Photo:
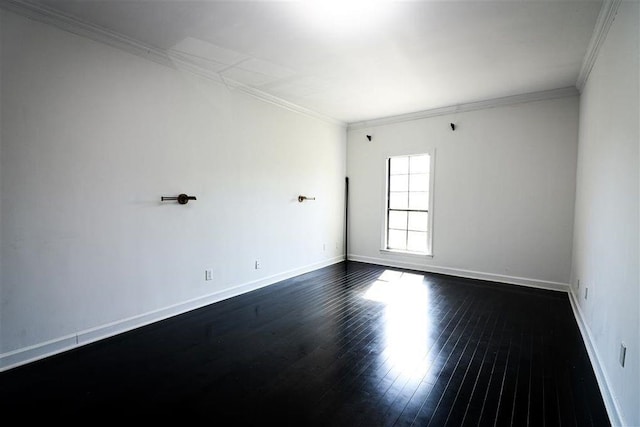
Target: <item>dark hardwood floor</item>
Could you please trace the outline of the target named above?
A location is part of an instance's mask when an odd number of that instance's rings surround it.
[[[609,426],[602,399],[566,294],[350,262],[344,262],[123,334],[1,373],[0,378],[0,404],[4,421],[17,414],[21,423],[35,417],[86,424],[98,422],[159,421],[171,424],[333,426]]]

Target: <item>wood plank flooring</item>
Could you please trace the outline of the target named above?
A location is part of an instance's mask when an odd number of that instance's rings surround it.
[[[31,419],[63,420],[69,423],[141,421],[167,424],[333,426],[608,426],[609,422],[592,369],[566,294],[358,263],[344,262],[55,356],[0,373],[0,406],[4,421],[17,414],[23,423]]]

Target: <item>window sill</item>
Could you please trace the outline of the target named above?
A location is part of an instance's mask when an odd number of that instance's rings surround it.
[[[418,258],[422,259],[427,258],[433,258],[433,254],[420,253],[396,250],[386,249],[380,249],[380,253],[387,254],[399,255],[405,257]]]

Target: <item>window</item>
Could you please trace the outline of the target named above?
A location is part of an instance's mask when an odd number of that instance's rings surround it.
[[[432,154],[422,154],[391,157],[387,159],[386,216],[384,250],[396,251],[426,255],[432,255],[431,240],[431,218],[432,169]]]

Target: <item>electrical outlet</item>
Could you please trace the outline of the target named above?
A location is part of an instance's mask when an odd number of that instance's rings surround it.
[[[619,360],[622,367],[624,367],[625,366],[626,352],[627,349],[625,344],[623,343],[621,343],[620,347],[620,351]]]
[[[585,300],[588,299],[588,289],[590,288],[586,287],[585,286],[584,297]]]
[[[205,281],[209,281],[212,280],[213,274],[213,270],[211,269],[206,269],[205,272]]]
[[[256,271],[257,269],[261,269],[261,262],[260,260],[256,260],[255,263],[255,267]]]

